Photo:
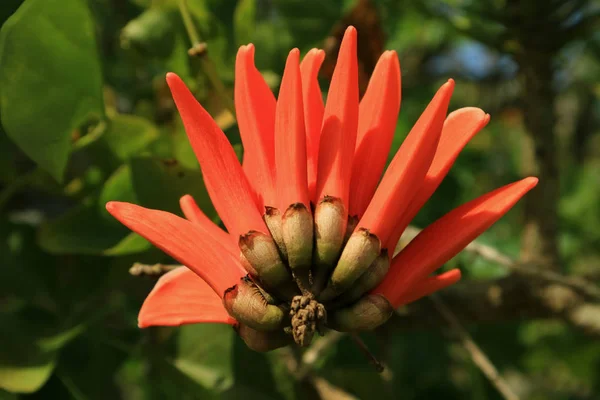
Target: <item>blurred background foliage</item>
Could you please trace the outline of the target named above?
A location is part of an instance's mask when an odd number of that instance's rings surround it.
[[[326,347],[310,373],[329,389],[315,391],[314,380],[297,380],[279,350],[265,355],[250,352],[228,326],[137,329],[136,315],[155,278],[130,276],[128,270],[134,262],[171,262],[165,255],[109,217],[103,206],[109,200],[124,200],[177,213],[179,196],[190,193],[210,216],[218,219],[203,188],[202,178],[163,78],[168,71],[179,73],[241,153],[239,134],[230,108],[237,47],[250,42],[256,45],[256,64],[276,92],[289,48],[324,48],[328,54],[320,75],[325,96],[342,32],[349,23],[359,28],[360,85],[363,91],[383,49],[396,49],[402,65],[402,106],[391,157],[440,84],[452,76],[458,81],[450,109],[477,105],[493,116],[490,125],[467,146],[441,187],[413,223],[421,227],[468,199],[533,172],[542,178],[539,189],[479,239],[511,257],[539,261],[537,266],[595,281],[600,275],[600,3],[596,0],[423,0],[186,0],[191,20],[206,46],[208,58],[187,56],[191,43],[177,0],[3,0],[0,4],[0,319],[0,399],[280,399],[344,398],[419,399],[502,399],[444,324],[426,328],[395,322],[363,338],[390,368],[379,376],[346,337]],[[564,319],[559,311],[553,318],[524,319],[517,308],[512,317],[466,325],[513,390],[523,399],[600,399],[600,329],[592,333]],[[458,256],[451,264],[460,267],[467,282],[492,282],[510,277],[508,269],[471,253]]]

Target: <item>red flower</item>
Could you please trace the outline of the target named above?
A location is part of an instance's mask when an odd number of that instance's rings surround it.
[[[242,335],[252,347],[263,351],[275,347],[252,339],[287,323],[280,304],[288,304],[294,314],[307,307],[318,313],[328,313],[327,326],[339,330],[371,329],[385,321],[393,309],[459,281],[460,271],[455,269],[437,276],[430,275],[507,212],[538,180],[531,177],[503,187],[456,208],[424,230],[392,259],[393,250],[403,231],[440,184],[465,144],[489,122],[489,116],[477,108],[463,108],[446,115],[454,84],[451,79],[441,87],[414,126],[383,175],[400,106],[400,67],[395,51],[386,51],[380,58],[363,99],[359,102],[355,28],[349,27],[344,37],[325,106],[316,76],[325,54],[314,48],[301,60],[298,48],[289,53],[277,101],[254,65],[254,45],[240,47],[236,62],[235,101],[240,132],[245,151],[242,167],[225,135],[175,74],[166,77],[202,171],[208,192],[228,232],[222,230],[204,215],[189,195],[180,200],[187,221],[173,214],[112,201],[106,207],[114,217],[186,266],[163,275],[146,300],[139,314],[139,327],[207,322],[236,325],[241,322]],[[298,343],[305,344],[312,336],[302,339],[292,318],[291,328]],[[260,319],[253,299],[256,293],[272,301],[260,303]],[[316,316],[312,330],[326,319]],[[260,292],[243,288],[260,286]],[[252,311],[244,305],[254,303]]]

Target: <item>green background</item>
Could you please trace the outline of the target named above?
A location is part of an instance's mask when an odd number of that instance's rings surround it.
[[[111,218],[103,207],[108,200],[121,200],[179,213],[178,198],[191,193],[209,216],[218,219],[202,184],[202,178],[163,77],[170,70],[180,75],[241,152],[238,128],[226,107],[233,88],[235,54],[240,44],[255,43],[257,65],[276,93],[288,51],[297,46],[304,53],[313,47],[325,48],[328,55],[319,77],[325,95],[341,34],[349,23],[358,27],[362,90],[382,49],[396,49],[402,66],[402,105],[390,158],[441,83],[453,76],[457,82],[450,109],[476,105],[492,115],[491,123],[466,147],[443,184],[412,224],[421,228],[463,202],[532,173],[543,179],[528,208],[521,203],[478,240],[516,259],[531,251],[523,237],[526,224],[541,225],[541,240],[553,245],[550,258],[533,266],[580,279],[596,288],[600,270],[600,3],[594,0],[546,1],[481,0],[415,1],[377,0],[187,0],[192,19],[225,90],[216,92],[199,60],[187,57],[190,43],[176,0],[2,0],[0,8],[0,399],[348,399],[502,399],[501,395],[487,379],[453,331],[435,315],[420,312],[431,300],[423,299],[392,322],[363,338],[389,368],[379,376],[346,336],[326,347],[306,380],[294,377],[285,350],[264,354],[250,352],[228,326],[195,325],[178,328],[137,329],[137,311],[156,279],[130,276],[127,269],[135,262],[172,262],[167,257]],[[506,313],[479,320],[466,309],[454,309],[472,336],[521,399],[600,399],[600,323],[598,298],[577,294],[573,301],[590,306],[575,318],[571,306],[536,313],[536,304],[512,302]],[[500,285],[518,278],[505,267],[472,253],[462,253],[446,267],[460,267],[464,277],[460,289],[469,296],[473,287]],[[533,293],[550,288],[533,275],[525,279],[525,290]]]

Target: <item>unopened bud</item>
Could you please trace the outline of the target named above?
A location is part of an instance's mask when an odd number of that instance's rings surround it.
[[[314,253],[314,267],[313,276],[315,276],[315,282],[314,289],[317,293],[322,290],[326,282],[328,275],[333,268],[340,254],[346,232],[347,220],[347,212],[343,203],[339,198],[329,196],[325,196],[316,206],[314,220],[314,224],[316,251]]]
[[[343,332],[355,332],[373,330],[387,321],[393,313],[394,309],[387,299],[381,295],[372,294],[362,298],[357,302],[351,306],[337,310],[331,313],[328,319],[328,325],[333,329]]]
[[[238,321],[254,329],[262,331],[270,331],[283,327],[285,312],[277,306],[269,304],[257,286],[248,278],[245,277],[240,279],[239,283],[226,290],[223,297],[223,302],[228,313]]]
[[[356,280],[349,289],[338,297],[331,306],[333,308],[337,308],[344,305],[353,303],[362,297],[366,293],[373,289],[382,281],[389,270],[390,266],[390,260],[387,249],[383,249],[380,254],[370,266],[367,271]]]
[[[240,324],[234,327],[234,328],[238,334],[250,349],[259,352],[265,352],[286,346],[293,343],[292,335],[286,334],[283,330],[279,330],[267,332],[255,330],[248,326],[243,324]]]
[[[334,270],[330,279],[329,286],[331,290],[326,290],[319,299],[322,301],[327,301],[350,288],[356,280],[360,278],[368,269],[378,256],[380,252],[381,243],[377,236],[371,233],[367,229],[361,228],[352,234],[346,245]]]
[[[282,227],[283,237],[288,256],[288,262],[293,274],[301,288],[308,290],[310,285],[309,282],[310,270],[312,263],[313,235],[313,219],[311,213],[303,203],[295,203],[290,206],[283,215],[282,222]]]
[[[265,206],[265,213],[263,218],[271,234],[271,235],[278,247],[281,255],[284,262],[287,261],[287,252],[283,237],[282,226],[282,217],[280,212],[276,207],[271,207]]]
[[[239,237],[239,246],[243,255],[242,264],[247,261],[253,268],[258,279],[265,287],[267,290],[284,299],[290,299],[298,293],[289,271],[282,261],[275,243],[272,237],[261,232],[251,231],[246,234]]]

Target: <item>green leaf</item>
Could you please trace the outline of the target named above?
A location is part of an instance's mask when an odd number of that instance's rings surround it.
[[[131,160],[131,171],[134,191],[141,205],[146,207],[168,211],[181,215],[179,204],[179,199],[186,194],[192,195],[202,210],[212,219],[216,214],[203,184],[201,171],[185,168],[175,160],[163,160],[147,157],[139,157]]]
[[[4,389],[11,392],[27,393],[31,393],[36,391],[45,383],[52,373],[55,367],[55,361],[53,358],[35,365],[15,366],[10,366],[0,365],[0,388]]]
[[[148,56],[167,57],[172,52],[175,37],[175,33],[171,13],[162,8],[151,7],[145,11],[136,18],[130,21],[123,29],[121,35],[121,45],[127,49],[131,48],[137,51],[142,55]]]
[[[61,181],[69,156],[72,132],[93,114],[99,115],[103,114],[102,80],[96,45],[93,21],[84,1],[78,0],[27,0],[5,23],[0,33],[0,113],[3,125],[8,135],[30,157],[57,180]]]
[[[53,220],[44,223],[40,228],[38,236],[38,242],[41,247],[50,253],[61,254],[69,253],[88,254],[120,255],[137,253],[149,249],[151,244],[141,238],[136,238],[128,229],[117,222],[101,214],[99,208],[95,205],[82,205]]]
[[[246,43],[252,40],[252,36],[255,30],[256,6],[256,0],[241,0],[237,5],[234,14],[234,27],[236,42],[238,46]]]
[[[174,362],[174,366],[191,379],[205,387],[220,391],[230,388],[233,384],[233,344],[235,334],[231,326],[216,324],[199,324],[183,326],[179,331],[177,358]]]
[[[116,115],[110,122],[106,131],[102,138],[114,154],[121,159],[126,160],[139,153],[158,137],[158,131],[155,125],[146,119],[135,115]]]

